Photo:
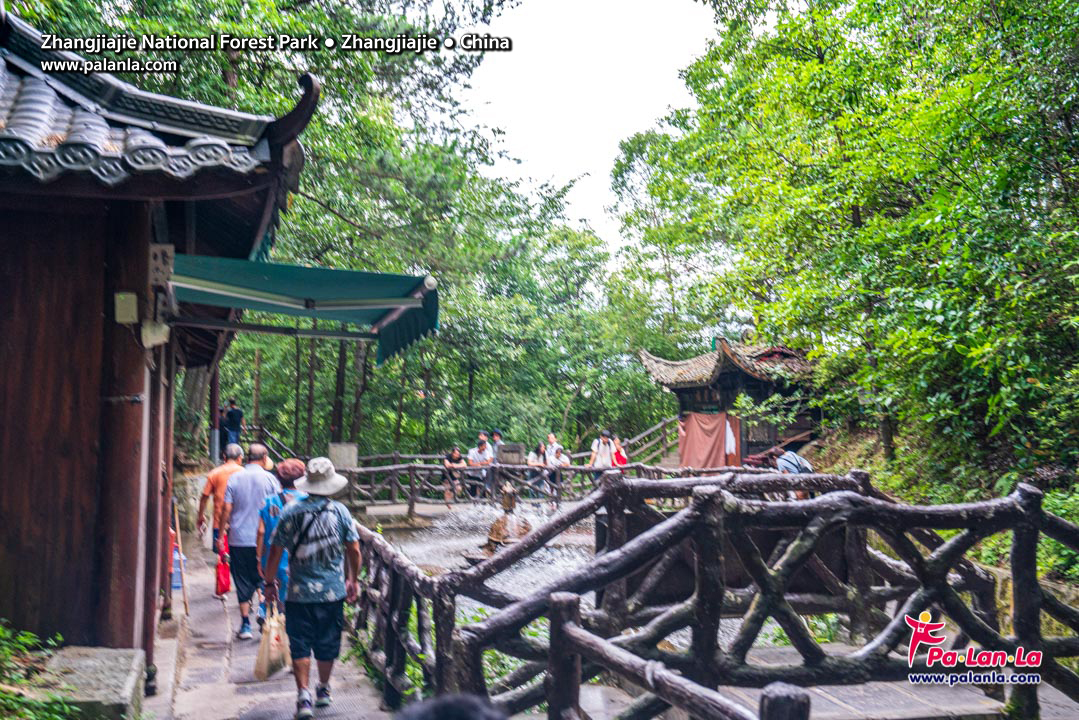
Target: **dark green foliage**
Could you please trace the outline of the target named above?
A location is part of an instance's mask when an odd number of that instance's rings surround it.
[[[49,654],[60,641],[59,637],[43,642],[33,633],[14,630],[0,618],[0,717],[13,720],[69,720],[78,717],[78,711],[58,697],[49,696],[35,686],[36,677],[40,673]],[[24,692],[33,693],[29,698]]]

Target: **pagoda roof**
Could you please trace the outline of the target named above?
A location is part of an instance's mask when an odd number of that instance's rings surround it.
[[[9,14],[0,16],[0,168],[20,168],[43,184],[66,174],[88,175],[107,188],[148,175],[183,181],[208,168],[245,177],[281,158],[281,147],[292,143],[311,117],[318,97],[318,83],[309,76],[303,76],[304,96],[294,110],[281,118],[252,114],[145,91],[106,73],[43,73],[42,61],[83,61],[75,52],[42,50],[42,34],[21,19]],[[293,161],[282,165],[302,165],[302,154],[291,153]],[[283,167],[287,176],[298,173],[297,167]]]
[[[760,380],[771,382],[782,380],[798,382],[808,379],[812,372],[812,364],[799,352],[780,345],[767,346],[743,344],[719,338],[716,350],[684,360],[669,360],[657,357],[642,349],[638,354],[645,368],[657,383],[669,389],[680,389],[709,386],[724,372],[742,372]]]

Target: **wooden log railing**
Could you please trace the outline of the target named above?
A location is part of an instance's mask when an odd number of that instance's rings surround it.
[[[1079,527],[1041,509],[1039,490],[1023,484],[1008,498],[959,505],[907,506],[872,488],[867,475],[788,475],[732,469],[707,476],[660,481],[610,472],[582,501],[476,566],[430,578],[373,532],[361,532],[366,577],[355,629],[369,637],[369,659],[387,677],[386,702],[396,706],[421,677],[425,693],[467,691],[486,695],[508,714],[520,713],[544,701],[562,717],[574,717],[577,686],[606,671],[646,691],[620,717],[634,720],[654,717],[674,704],[699,717],[754,717],[716,692],[719,686],[770,687],[759,717],[804,717],[804,697],[780,683],[804,686],[900,680],[928,666],[924,652],[907,663],[908,618],[927,611],[951,624],[950,650],[973,642],[988,650],[1042,652],[1041,677],[1073,699],[1079,701],[1079,677],[1061,662],[1079,656],[1077,636],[1045,637],[1046,617],[1079,634],[1079,611],[1039,583],[1035,554],[1044,535],[1079,552]],[[584,519],[605,512],[609,523],[607,546],[590,562],[520,596],[493,588],[488,582]],[[977,542],[1006,531],[1012,533],[1012,628],[1003,628],[996,611],[993,577],[964,556]],[[754,663],[748,654],[769,622],[783,631],[799,660],[783,665]],[[838,618],[854,651],[837,655],[813,636],[802,617],[823,614]],[[673,565],[690,558],[695,586],[686,598],[660,605],[652,598]],[[1037,717],[1037,686],[1017,686],[1008,703],[1013,717]],[[483,656],[492,650],[517,659],[519,665],[499,677],[485,677]],[[459,598],[470,598],[493,610],[481,621],[461,624],[455,614]],[[686,501],[677,512],[661,512],[646,502],[674,496]],[[721,617],[741,618],[738,629],[722,644],[718,634]],[[625,518],[648,517],[655,523],[629,538]],[[689,629],[689,648],[671,649],[670,635]],[[598,590],[597,607],[581,607],[580,598]],[[549,643],[535,638],[537,626],[548,623]],[[808,500],[789,500],[792,493],[817,494]]]
[[[463,490],[453,496],[453,503],[481,503],[500,499],[503,485],[508,483],[524,501],[579,501],[597,488],[599,478],[607,469],[584,466],[571,466],[549,471],[544,482],[536,475],[537,469],[526,465],[493,464],[484,468],[487,477],[479,477],[480,468],[467,468],[448,470],[441,465],[421,463],[402,463],[392,465],[338,469],[350,481],[343,500],[352,507],[376,505],[407,504],[407,517],[414,517],[418,503],[443,503],[447,474],[451,473]],[[685,498],[697,482],[691,478],[727,472],[732,468],[673,469],[632,463],[619,469],[620,474],[652,483],[643,487],[656,492],[656,497]],[[746,474],[767,472],[750,468],[740,468],[739,472]]]

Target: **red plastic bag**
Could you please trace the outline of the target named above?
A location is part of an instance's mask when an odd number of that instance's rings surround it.
[[[227,535],[222,535],[219,542],[219,548],[220,552],[218,562],[216,566],[216,594],[222,596],[228,593],[231,586]]]

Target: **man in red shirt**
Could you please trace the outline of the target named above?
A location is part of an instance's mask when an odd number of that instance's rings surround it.
[[[225,494],[229,479],[234,473],[243,469],[242,461],[243,455],[242,448],[237,444],[228,444],[225,449],[226,462],[209,473],[199,503],[197,518],[198,530],[201,535],[205,528],[206,522],[204,516],[206,505],[209,498],[213,496],[213,551],[217,553],[224,506]]]

